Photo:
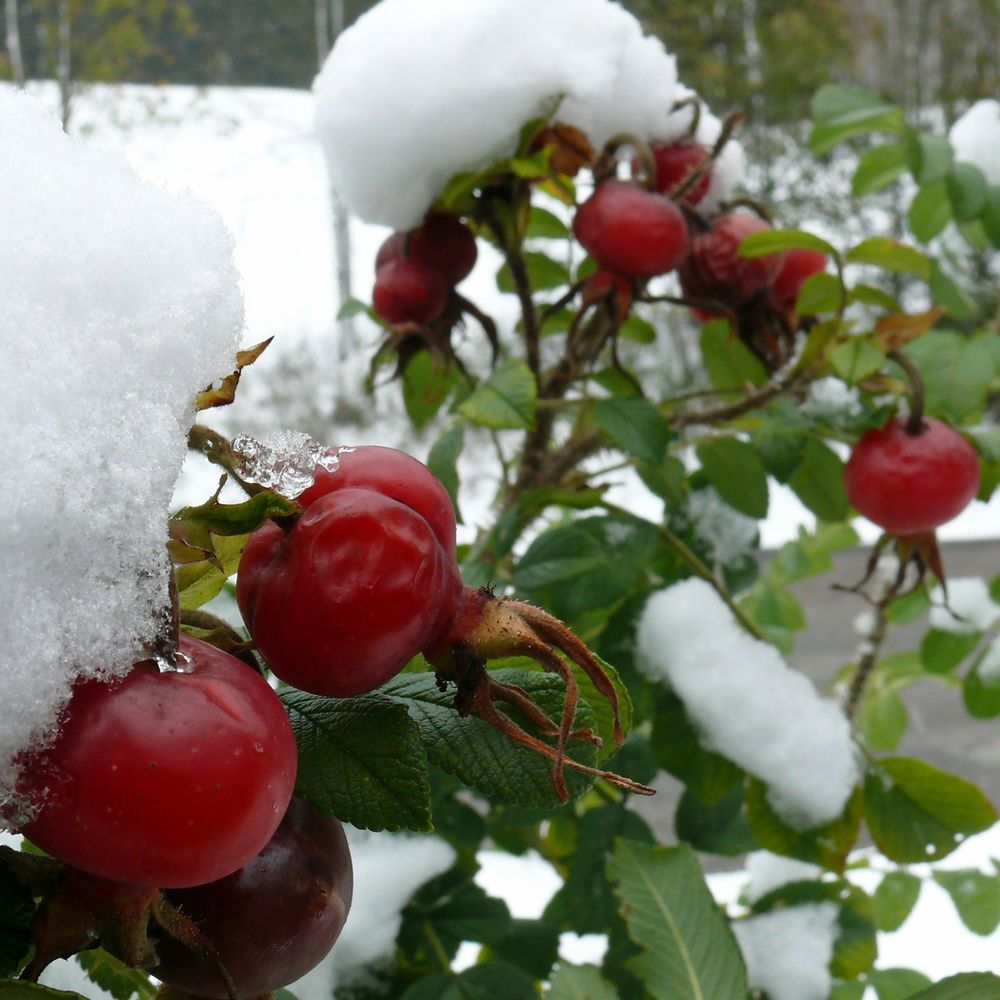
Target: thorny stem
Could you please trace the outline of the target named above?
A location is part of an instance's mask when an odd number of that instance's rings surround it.
[[[894,582],[887,580],[881,584],[878,595],[872,602],[874,621],[861,646],[861,653],[845,702],[844,710],[848,719],[853,721],[863,698],[867,684],[874,670],[888,627],[888,610],[899,589],[898,581]]]
[[[925,390],[923,378],[913,361],[899,349],[893,349],[888,352],[888,357],[903,369],[909,382],[911,391],[910,398],[910,410],[906,425],[906,432],[913,436],[919,436],[923,431],[923,417],[925,401]]]
[[[742,399],[732,403],[708,409],[686,411],[670,414],[667,418],[672,427],[682,427],[700,424],[711,424],[733,419],[764,405],[783,393],[808,382],[812,377],[811,371],[801,372],[791,368],[780,376],[748,394]]]
[[[735,602],[731,594],[699,556],[676,535],[663,525],[659,525],[658,529],[663,540],[697,576],[709,583],[730,610],[739,623],[749,634],[762,641],[768,641],[757,626]],[[631,516],[627,510],[609,502],[603,501],[600,506],[610,513],[627,516]]]

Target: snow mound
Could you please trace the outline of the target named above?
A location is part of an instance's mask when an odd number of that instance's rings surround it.
[[[981,170],[989,183],[1000,184],[1000,101],[992,99],[976,101],[953,125],[948,136],[954,150],[956,160],[973,164]]]
[[[616,133],[629,132],[646,139],[673,139],[685,133],[691,120],[691,108],[672,110],[676,101],[691,92],[678,84],[675,60],[658,39],[644,35],[636,18],[608,0],[465,0],[383,0],[340,36],[316,81],[318,128],[335,188],[351,210],[365,220],[407,230],[417,224],[453,174],[483,167],[515,151],[521,126],[545,115],[581,128],[598,148]],[[708,198],[715,202],[727,197],[743,169],[742,150],[732,141],[717,166]],[[712,143],[719,134],[720,122],[705,111],[697,134],[701,142]]]
[[[993,601],[988,586],[983,579],[975,577],[949,579],[947,583],[947,596],[940,586],[936,586],[931,593],[932,605],[929,614],[929,624],[934,628],[948,632],[967,633],[988,630],[1000,620],[1000,606]]]
[[[826,1000],[832,987],[832,978],[829,968],[835,943],[839,933],[838,922],[839,909],[833,902],[792,906],[733,923],[733,928],[746,961],[748,977],[751,987],[765,991],[770,1000]]]
[[[167,508],[184,457],[195,392],[231,370],[244,316],[230,237],[214,212],[190,198],[172,196],[139,180],[122,158],[69,139],[41,104],[23,94],[0,91],[0,368],[5,376],[0,411],[0,439],[6,441],[4,515],[0,522],[0,669],[4,676],[5,709],[0,727],[0,802],[11,792],[14,754],[49,735],[75,675],[123,674],[162,626],[168,607]]]
[[[822,825],[840,816],[860,776],[848,721],[834,701],[820,696],[809,679],[788,667],[774,647],[745,633],[708,582],[693,577],[652,595],[643,612],[638,627],[638,660],[645,673],[654,680],[666,680],[684,703],[706,746],[726,756],[769,785],[768,801],[783,820],[799,830]]]

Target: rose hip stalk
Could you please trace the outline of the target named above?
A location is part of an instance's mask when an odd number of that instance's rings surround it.
[[[599,741],[591,731],[572,729],[579,690],[570,666],[556,650],[581,667],[614,709],[614,738],[621,740],[616,691],[598,661],[565,625],[535,607],[464,585],[455,562],[455,524],[451,499],[427,467],[401,452],[386,448],[360,447],[336,449],[334,470],[319,468],[313,485],[299,497],[303,512],[291,525],[268,524],[252,534],[242,556],[237,585],[237,602],[257,648],[275,674],[288,683],[315,694],[342,697],[370,692],[400,672],[412,658],[423,651],[442,681],[457,684],[456,708],[464,715],[474,711],[505,734],[553,760],[553,785],[561,799],[568,799],[563,765],[642,793],[650,790],[618,776],[590,768],[564,756],[569,738]],[[558,726],[520,688],[496,681],[483,668],[488,659],[527,655],[564,679],[567,691],[562,720]],[[531,735],[493,705],[496,698],[515,706],[546,736],[557,738],[555,748]]]

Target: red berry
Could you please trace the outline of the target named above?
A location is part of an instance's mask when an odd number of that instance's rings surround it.
[[[944,423],[934,418],[924,418],[920,434],[912,434],[906,429],[906,418],[894,417],[883,427],[867,431],[854,448],[845,468],[845,483],[848,499],[860,513],[888,532],[897,535],[915,535],[930,532],[958,515],[977,494],[980,478],[980,468],[976,452],[964,437]]]
[[[398,260],[407,259],[418,262],[440,275],[448,286],[454,287],[470,273],[477,258],[477,246],[475,238],[468,226],[453,216],[435,213],[428,216],[421,226],[408,233],[395,232],[384,241],[377,254],[375,264],[376,274],[388,264]]]
[[[425,465],[401,450],[370,445],[329,449],[329,455],[336,457],[336,468],[317,467],[314,482],[297,500],[304,509],[320,497],[336,490],[346,488],[360,488],[372,490],[399,502],[412,509],[426,520],[444,551],[450,558],[454,559],[456,527],[454,508],[449,495],[441,483]]]
[[[376,256],[375,265],[376,273],[385,265],[395,260],[403,259],[405,255],[407,233],[403,232],[393,232],[382,244]]]
[[[769,287],[782,267],[784,254],[778,253],[755,258],[740,257],[739,247],[743,240],[751,234],[770,229],[769,223],[749,212],[734,212],[719,217],[708,231],[697,235],[692,239],[690,252],[679,270],[682,288],[688,298],[714,300],[735,309]]]
[[[438,213],[431,213],[422,224],[410,234],[407,256],[440,273],[449,286],[455,286],[471,272],[477,258],[477,246],[475,238],[468,226],[455,217]]]
[[[427,324],[439,317],[447,306],[448,288],[444,278],[437,272],[410,257],[390,261],[378,270],[373,291],[373,305],[377,314],[390,325],[399,325],[405,323]]]
[[[409,506],[369,489],[338,489],[312,501],[287,533],[271,522],[252,534],[242,555],[236,595],[245,622],[261,654],[278,677],[299,688],[316,694],[343,697],[369,692],[397,674],[453,617],[461,583],[457,569],[442,547],[428,522]]]
[[[264,678],[236,658],[199,640],[182,635],[179,661],[184,670],[161,672],[152,661],[137,664],[125,678],[111,683],[87,679],[76,684],[57,739],[50,747],[30,754],[22,763],[18,792],[40,805],[36,817],[23,827],[23,833],[45,851],[88,873],[137,886],[177,887],[201,884],[231,873],[252,858],[269,841],[290,800],[296,773],[296,744],[284,708]]]
[[[708,150],[702,144],[690,139],[683,139],[670,142],[657,141],[652,143],[650,148],[655,160],[657,172],[656,188],[659,192],[668,193],[678,187],[691,173],[702,165],[708,155]],[[698,204],[704,197],[711,183],[711,174],[708,170],[691,189],[681,199],[692,205]]]
[[[626,277],[651,276],[668,272],[678,265],[687,252],[688,240],[687,227],[681,212],[675,204],[658,193],[647,191],[635,182],[610,179],[598,185],[591,197],[578,209],[573,224],[574,236],[601,266]]]
[[[261,852],[235,873],[203,886],[169,892],[166,899],[198,924],[200,930],[216,950],[241,997],[261,996],[296,981],[318,964],[331,949],[342,929],[352,902],[353,874],[349,849],[341,824],[301,799],[293,798],[281,825]],[[152,973],[169,985],[203,997],[224,998],[228,996],[222,977],[210,964],[177,940],[163,935],[156,946],[160,961]]]
[[[788,308],[794,308],[801,287],[808,277],[825,270],[827,263],[827,255],[813,249],[797,248],[785,252],[784,261],[772,284],[772,293],[779,304]]]

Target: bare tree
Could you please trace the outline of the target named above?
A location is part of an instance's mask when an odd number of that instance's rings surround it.
[[[24,68],[20,40],[20,35],[18,17],[18,0],[5,0],[6,37],[6,47],[11,64],[12,76],[15,83],[23,87],[25,80]]]

